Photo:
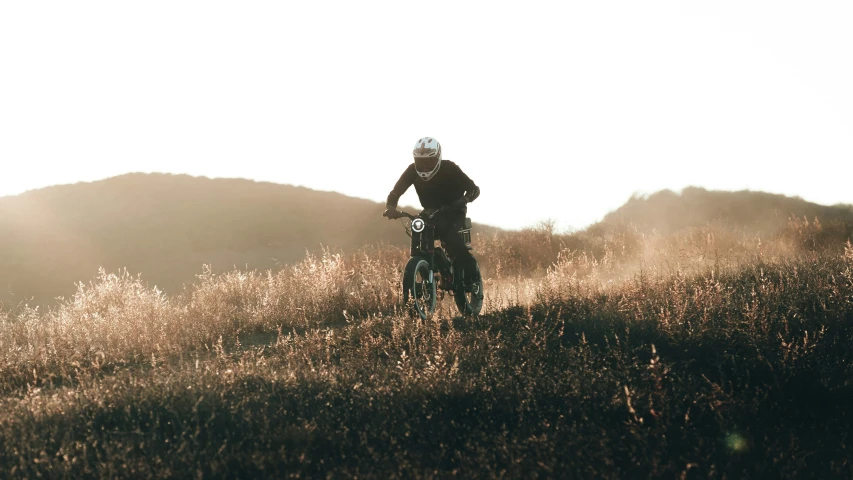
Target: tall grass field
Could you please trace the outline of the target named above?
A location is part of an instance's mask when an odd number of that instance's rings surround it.
[[[783,230],[763,235],[719,224],[648,234],[625,224],[594,228],[573,234],[556,234],[550,226],[478,236],[474,243],[487,286],[483,315],[474,319],[459,318],[451,298],[443,300],[435,317],[427,322],[407,316],[401,298],[400,273],[409,255],[405,248],[376,246],[353,252],[321,251],[279,271],[202,272],[178,294],[165,295],[133,273],[102,271],[94,281],[80,284],[75,295],[47,310],[8,304],[0,315],[0,478],[620,478],[853,478],[853,252],[849,225],[793,218]]]

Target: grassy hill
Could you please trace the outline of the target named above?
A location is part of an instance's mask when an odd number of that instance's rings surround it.
[[[129,274],[104,273],[53,309],[0,309],[0,478],[290,478],[494,478],[853,478],[853,349],[853,225],[831,217],[823,223],[798,218],[767,226],[736,222],[770,217],[768,204],[801,209],[806,202],[759,194],[691,191],[686,196],[718,198],[697,215],[686,209],[667,217],[671,233],[609,219],[582,232],[560,235],[544,227],[477,237],[478,257],[486,267],[484,313],[477,319],[459,319],[449,298],[428,322],[402,315],[400,271],[407,249],[382,243],[347,253],[312,255],[276,271],[237,270],[204,273],[178,295],[165,295]],[[378,205],[319,192],[249,182],[132,175],[94,184],[55,188],[5,200],[4,241],[28,246],[32,255],[66,255],[89,262],[106,250],[116,257],[148,251],[152,261],[182,261],[185,247],[211,256],[226,243],[240,253],[279,241],[316,242],[320,231],[345,241],[378,214]],[[751,214],[725,222],[720,209],[747,196],[760,200]],[[671,193],[634,201],[632,209],[660,201],[678,212]],[[309,216],[305,212],[345,210],[353,218]],[[164,190],[154,195],[148,181],[154,178]],[[41,259],[45,276],[51,276],[49,260]],[[841,211],[816,209],[797,216]]]
[[[690,227],[667,235],[616,225],[560,236],[543,227],[477,239],[481,260],[493,266],[487,276],[485,310],[479,319],[459,319],[451,299],[445,299],[434,319],[423,321],[401,315],[400,269],[407,250],[386,245],[347,254],[307,258],[278,272],[236,271],[202,276],[179,296],[163,295],[128,275],[105,274],[51,311],[0,311],[0,477],[7,478],[497,478],[853,478],[853,349],[853,247],[843,227],[815,242],[818,224],[801,222],[769,235],[718,225]]]
[[[303,259],[306,250],[319,250],[321,246],[350,249],[369,244],[407,244],[408,240],[399,222],[390,222],[380,216],[383,207],[376,202],[298,187],[238,179],[212,179],[178,175],[136,173],[95,182],[51,187],[0,199],[0,300],[13,304],[32,296],[37,304],[75,292],[74,282],[93,279],[100,266],[111,272],[126,267],[131,273],[142,273],[145,280],[173,293],[201,272],[203,264],[210,264],[217,271],[233,268],[268,269]]]
[[[172,294],[200,274],[205,263],[218,273],[235,267],[264,270],[302,260],[307,250],[316,251],[325,246],[349,251],[365,245],[408,245],[400,224],[379,217],[382,206],[376,202],[298,187],[238,179],[212,179],[178,175],[136,173],[95,182],[51,187],[0,199],[0,301],[10,306],[26,301],[36,304],[55,304],[54,297],[72,295],[75,282],[92,280],[101,266],[111,272],[123,268]],[[574,235],[551,236],[547,244],[538,243],[543,237],[534,235],[511,246],[510,254],[496,259],[496,265],[488,264],[490,249],[506,249],[501,236],[477,247],[486,257],[487,268],[519,271],[535,262],[541,270],[552,263],[561,249],[602,251],[594,246],[626,224],[645,232],[669,233],[713,223],[726,225],[744,232],[773,234],[788,228],[792,217],[797,222],[819,218],[826,227],[853,225],[853,206],[822,206],[796,198],[759,192],[720,192],[691,187],[679,194],[666,190],[646,197],[634,197],[588,230]],[[478,225],[477,232],[491,235],[496,229]]]
[[[661,191],[645,197],[634,196],[626,204],[605,216],[604,223],[618,223],[631,224],[645,231],[657,230],[662,233],[669,233],[686,228],[716,223],[768,234],[776,232],[786,226],[791,217],[806,218],[811,221],[818,217],[824,223],[846,222],[853,223],[853,205],[826,206],[808,202],[800,198],[755,191],[711,191],[695,187],[688,187],[678,193],[668,190]]]

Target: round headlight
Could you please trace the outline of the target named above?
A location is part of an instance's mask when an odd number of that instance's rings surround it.
[[[412,225],[412,230],[419,233],[423,231],[425,227],[425,223],[422,219],[418,218],[413,220]]]

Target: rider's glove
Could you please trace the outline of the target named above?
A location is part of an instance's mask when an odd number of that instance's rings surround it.
[[[464,198],[465,198],[468,203],[472,202],[480,195],[480,191],[479,187],[475,186],[474,187],[472,191],[467,193]]]
[[[383,216],[389,219],[395,219],[399,218],[399,212],[394,208],[390,207],[386,207],[385,211],[383,212]]]

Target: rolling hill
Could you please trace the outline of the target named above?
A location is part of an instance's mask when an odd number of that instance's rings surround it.
[[[382,206],[375,202],[307,188],[237,179],[211,179],[179,175],[134,173],[95,182],[50,187],[0,199],[0,299],[8,305],[31,299],[31,303],[46,303],[58,296],[67,296],[75,291],[74,283],[94,278],[100,266],[112,272],[125,267],[132,273],[142,273],[144,279],[170,293],[177,291],[207,264],[220,271],[235,267],[267,269],[302,259],[307,250],[317,250],[324,246],[347,249],[373,244],[408,244],[401,222],[391,222],[381,217]]]
[[[813,219],[818,218],[825,223],[842,222],[853,223],[853,205],[826,206],[806,201],[800,198],[757,191],[712,191],[696,187],[688,187],[677,193],[670,190],[664,190],[645,197],[635,195],[621,207],[605,216],[603,224],[628,223],[646,231],[656,230],[664,234],[690,227],[719,223],[759,233],[774,233],[786,225],[791,217]]]
[[[270,269],[302,259],[307,250],[315,251],[324,246],[345,250],[376,244],[406,245],[408,241],[399,222],[390,222],[380,217],[382,206],[372,201],[299,187],[239,179],[213,179],[183,175],[133,173],[100,181],[50,187],[0,199],[0,301],[8,306],[23,303],[50,305],[56,297],[74,294],[76,282],[93,279],[101,266],[110,272],[125,268],[168,293],[176,293],[208,264],[217,272],[235,268]],[[721,223],[761,233],[773,233],[786,225],[791,216],[853,225],[853,206],[822,206],[793,197],[752,191],[728,192],[689,187],[678,194],[668,190],[645,197],[635,196],[586,232],[593,236],[615,224],[630,223],[645,231],[669,232],[710,223]],[[497,232],[493,227],[476,226],[479,233]]]

